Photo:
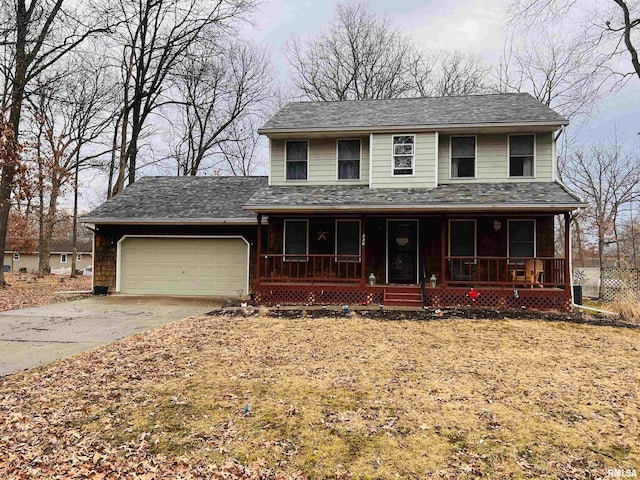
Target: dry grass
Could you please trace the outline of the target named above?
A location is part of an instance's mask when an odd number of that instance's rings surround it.
[[[55,292],[90,290],[92,277],[88,276],[80,276],[74,279],[68,276],[52,275],[47,275],[41,278],[31,274],[17,274],[5,273],[4,277],[7,284],[6,288],[0,288],[0,311],[44,305],[66,300],[66,297]]]
[[[611,309],[620,314],[621,318],[627,322],[633,324],[640,325],[640,294],[639,294],[631,289],[624,289],[615,299],[611,304]]]
[[[532,321],[472,321],[390,322],[358,318],[289,320],[258,317],[202,317],[181,321],[46,367],[0,379],[0,450],[6,452],[0,460],[0,477],[36,478],[54,470],[62,479],[85,470],[91,475],[113,471],[124,478],[148,471],[152,478],[173,478],[179,472],[187,477],[213,478],[225,471],[229,478],[420,478],[603,478],[609,468],[640,468],[640,330]]]

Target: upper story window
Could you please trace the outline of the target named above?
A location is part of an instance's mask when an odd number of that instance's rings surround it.
[[[475,178],[476,160],[476,136],[466,136],[464,137],[451,137],[451,178]]]
[[[361,141],[357,139],[355,140],[337,140],[337,147],[338,179],[345,180],[356,180],[360,178]]]
[[[415,136],[411,135],[399,135],[397,136],[393,136],[393,175],[413,175],[414,171],[414,159],[415,153],[414,148],[415,140]]]
[[[509,177],[534,177],[534,151],[535,137],[532,133],[528,135],[509,135]]]
[[[286,141],[285,149],[286,165],[286,180],[307,180],[308,176],[308,141],[304,140],[299,141]]]

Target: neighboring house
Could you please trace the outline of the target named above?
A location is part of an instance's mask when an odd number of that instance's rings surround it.
[[[4,267],[6,271],[15,272],[25,271],[31,273],[37,272],[39,268],[39,257],[38,252],[15,252],[11,251],[4,254]],[[52,240],[49,260],[51,269],[71,268],[73,251],[71,240],[63,239],[61,240]],[[92,266],[93,260],[91,240],[77,240],[76,269],[79,270]]]
[[[555,140],[568,121],[526,93],[456,97],[334,102],[304,102],[287,104],[258,131],[270,138],[269,178],[152,178],[140,180],[82,220],[96,225],[96,284],[127,293],[216,294],[231,295],[250,283],[256,301],[263,303],[316,303],[410,305],[453,305],[474,303],[486,306],[568,310],[572,301],[568,243],[562,256],[554,256],[554,220],[586,205],[557,180]]]

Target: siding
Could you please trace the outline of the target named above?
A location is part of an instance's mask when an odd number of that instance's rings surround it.
[[[553,164],[552,151],[553,133],[536,133],[534,169],[534,178],[509,178],[508,173],[508,134],[493,134],[477,135],[477,170],[475,179],[450,179],[450,136],[441,134],[439,139],[438,183],[475,182],[508,182],[553,181]]]
[[[4,265],[11,265],[11,272],[18,272],[20,268],[26,268],[28,272],[37,272],[39,267],[39,259],[37,254],[20,254],[20,260],[16,261],[13,260],[13,255],[4,255]],[[67,263],[64,264],[60,263],[60,254],[51,254],[49,259],[51,268],[71,268],[72,255],[70,252],[68,255]],[[92,254],[88,254],[84,253],[81,261],[76,262],[76,269],[79,270],[92,266]]]
[[[410,132],[405,133],[383,134],[373,134],[373,177],[372,188],[415,187],[422,188],[435,186],[436,164],[436,132],[425,132],[414,134]],[[414,175],[408,175],[392,176],[392,137],[399,134],[410,135],[415,135]]]
[[[285,139],[274,139],[270,141],[271,146],[270,159],[270,173],[271,185],[306,185],[310,184],[323,185],[369,185],[369,137],[347,137],[349,138],[361,138],[361,145],[360,180],[337,180],[337,138],[316,138],[308,139],[309,146],[308,180],[285,180]]]

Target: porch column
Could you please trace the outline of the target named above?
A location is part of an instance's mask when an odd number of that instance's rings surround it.
[[[257,259],[256,270],[256,286],[260,286],[261,266],[262,239],[262,214],[258,213],[257,216],[257,250],[256,255]]]
[[[565,262],[564,266],[565,284],[565,290],[571,290],[570,264],[571,260],[570,255],[571,255],[570,246],[570,216],[568,212],[564,213],[564,217],[565,229],[564,227],[565,243],[564,247],[565,253]]]
[[[443,214],[441,217],[441,273],[440,271],[441,285],[442,287],[446,287],[446,258],[445,260],[446,254],[446,219]]]
[[[366,273],[366,242],[367,244],[366,235],[366,223],[367,217],[365,214],[361,214],[360,222],[361,226],[361,286],[366,286],[366,280],[367,282]]]

